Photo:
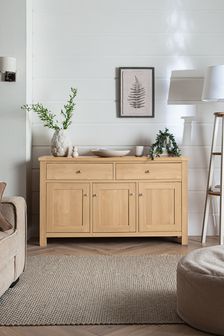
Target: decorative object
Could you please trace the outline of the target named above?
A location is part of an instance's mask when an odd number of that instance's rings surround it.
[[[18,284],[13,288],[7,291],[0,301],[0,325],[10,326],[19,325],[51,325],[126,324],[148,324],[183,323],[176,313],[176,269],[180,256],[172,255],[148,255],[143,256],[28,256],[26,272],[22,275]]]
[[[76,158],[77,156],[78,158],[79,154],[77,146],[73,146],[72,151],[72,157]]]
[[[66,131],[72,122],[72,118],[75,105],[74,100],[77,94],[77,89],[71,87],[71,92],[68,99],[67,104],[64,105],[64,109],[65,110],[61,109],[61,113],[62,121],[60,122],[56,119],[56,115],[51,113],[49,110],[40,103],[29,105],[22,105],[22,109],[29,112],[31,110],[37,113],[39,117],[44,124],[44,126],[54,130],[55,132],[52,139],[51,144],[51,151],[52,155],[57,156],[67,156],[71,154],[71,143],[69,139]]]
[[[139,157],[143,156],[144,152],[144,146],[136,146],[135,149],[135,156]]]
[[[185,322],[193,327],[215,335],[224,335],[224,267],[223,269],[224,251],[223,246],[213,246],[211,247],[203,248],[192,251],[183,258],[180,261],[177,268],[177,311],[179,315]]]
[[[120,67],[119,70],[120,92],[120,117],[154,117],[154,67]]]
[[[219,209],[219,243],[222,244],[224,243],[224,178],[223,174],[224,164],[224,112],[217,112],[213,114],[215,115],[214,122],[213,133],[211,151],[209,169],[207,184],[205,203],[203,222],[202,235],[201,239],[202,243],[206,242],[207,229],[208,223],[209,212],[210,204],[210,200],[212,196],[220,196]],[[203,101],[212,102],[224,102],[224,65],[217,65],[208,67],[204,83],[202,98]],[[215,192],[212,189],[215,159],[218,155],[221,159],[220,176],[220,190]],[[221,151],[216,150],[218,131],[218,120],[221,120],[222,128],[221,135]]]
[[[174,156],[178,157],[181,156],[181,152],[177,144],[173,135],[173,133],[172,135],[166,127],[164,131],[160,130],[156,137],[156,141],[151,147],[149,155],[150,155],[151,159],[154,159],[155,157],[166,156]]]
[[[16,80],[16,59],[13,57],[0,57],[0,81],[11,82],[15,82]]]
[[[186,246],[188,241],[187,228],[187,159],[182,157],[160,158],[153,161],[146,157],[127,156],[123,157],[89,157],[81,156],[75,159],[71,157],[57,158],[50,156],[40,157],[40,246],[46,246],[47,238],[60,237],[102,237],[121,236],[119,237],[166,236],[179,237],[179,242]]]
[[[94,155],[102,157],[120,157],[128,155],[130,152],[130,150],[119,150],[103,149],[95,149],[91,151]]]
[[[58,130],[55,130],[51,142],[51,152],[53,155],[54,156],[69,156],[71,153],[71,147],[72,145],[68,133],[67,129],[62,129]]]

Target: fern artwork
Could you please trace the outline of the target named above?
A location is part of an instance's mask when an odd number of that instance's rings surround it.
[[[154,118],[154,67],[125,67],[123,68],[119,68],[119,86],[120,90],[119,113],[119,117],[123,117],[130,118],[128,117],[141,118]]]
[[[175,139],[174,135],[169,132],[169,129],[165,128],[164,132],[160,130],[156,137],[156,140],[154,144],[152,144],[149,154],[152,160],[156,157],[165,156],[163,155],[177,157],[181,156],[181,151],[178,146]]]
[[[130,93],[128,97],[129,105],[136,109],[143,108],[145,105],[145,96],[146,94],[145,89],[142,85],[137,76],[135,76],[135,80],[131,88],[130,89]]]

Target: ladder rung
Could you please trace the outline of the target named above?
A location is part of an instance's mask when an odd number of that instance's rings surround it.
[[[213,191],[209,190],[208,193],[210,195],[216,196],[220,196],[221,194],[221,193],[217,191]]]
[[[221,155],[221,152],[212,152],[212,155]]]

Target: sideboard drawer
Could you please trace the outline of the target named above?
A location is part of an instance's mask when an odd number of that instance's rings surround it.
[[[79,163],[75,164],[71,163],[73,164],[47,164],[47,179],[51,179],[56,180],[60,179],[63,180],[69,179],[73,180],[92,179],[113,179],[113,164],[81,164]]]
[[[116,179],[120,180],[125,179],[143,179],[152,180],[150,179],[157,180],[163,179],[166,180],[177,180],[181,179],[181,164],[177,163],[163,163],[155,164],[157,163],[152,163],[150,164],[117,164],[116,167]]]

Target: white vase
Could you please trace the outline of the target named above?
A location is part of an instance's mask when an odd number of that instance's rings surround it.
[[[53,135],[51,142],[51,152],[53,156],[60,157],[69,156],[71,153],[71,147],[72,147],[69,135],[67,130],[62,130],[56,130]]]

